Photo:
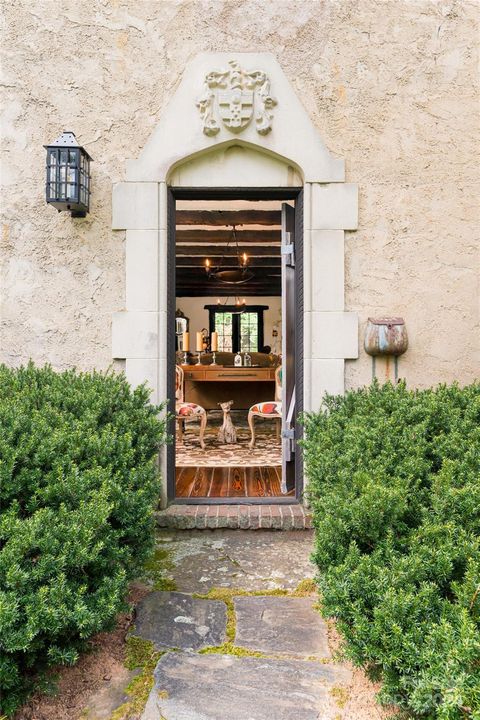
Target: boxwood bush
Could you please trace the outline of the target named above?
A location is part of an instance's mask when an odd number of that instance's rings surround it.
[[[16,370],[0,366],[0,709],[10,715],[39,681],[46,667],[60,663],[74,663],[83,644],[93,634],[110,627],[123,604],[128,583],[150,552],[153,541],[153,509],[160,491],[156,460],[159,446],[165,439],[165,426],[158,414],[160,409],[149,404],[145,386],[132,391],[123,375],[94,373],[54,372],[50,367],[38,368],[31,364]]]
[[[355,664],[366,667],[373,677],[383,679],[380,701],[399,705],[416,717],[449,720],[480,717],[480,384],[462,388],[455,386],[410,392],[403,384],[374,386],[326,400],[325,411],[306,417],[304,451],[316,536],[314,559],[319,569],[318,579],[324,616],[337,618],[339,628],[345,639],[345,653]]]

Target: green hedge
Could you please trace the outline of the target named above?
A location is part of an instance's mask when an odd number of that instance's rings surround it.
[[[37,368],[33,364],[17,369],[0,366],[0,704],[2,712],[9,715],[41,680],[43,670],[52,665],[74,663],[83,644],[92,634],[111,627],[124,602],[128,583],[151,551],[153,536],[153,509],[160,490],[156,461],[159,446],[165,439],[165,426],[158,416],[159,409],[148,403],[148,391],[143,387],[132,391],[123,376],[97,373],[81,374],[74,371],[56,373],[49,367]]]
[[[337,618],[347,656],[383,682],[380,700],[406,708],[413,716],[449,720],[480,717],[480,385],[447,387],[411,392],[403,384],[374,386],[326,401],[326,412],[306,416],[305,459],[316,534],[315,561],[319,569],[318,579],[324,616]]]

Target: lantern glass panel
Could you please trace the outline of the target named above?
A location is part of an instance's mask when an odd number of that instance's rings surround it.
[[[59,170],[59,176],[58,193],[57,197],[60,199],[66,199],[66,165],[60,165]],[[63,152],[61,150],[61,155]]]
[[[67,184],[66,195],[67,199],[73,200],[77,200],[78,180],[78,172],[76,168],[69,165],[67,169]]]
[[[48,185],[48,197],[54,199],[57,195],[57,150],[50,150],[48,157],[47,179]]]

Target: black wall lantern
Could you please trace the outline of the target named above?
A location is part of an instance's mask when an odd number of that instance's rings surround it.
[[[92,159],[85,149],[77,143],[74,133],[69,131],[64,131],[53,143],[43,146],[47,149],[46,170],[46,202],[54,206],[59,212],[67,210],[71,212],[72,217],[85,217],[89,210],[90,184],[90,163]]]

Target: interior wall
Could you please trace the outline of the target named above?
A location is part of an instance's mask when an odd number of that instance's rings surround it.
[[[281,351],[282,333],[281,322],[281,297],[258,297],[254,296],[245,298],[247,305],[266,305],[270,308],[264,312],[264,344],[271,346],[273,353],[279,354]],[[194,343],[195,333],[209,327],[209,315],[208,310],[204,309],[205,305],[217,304],[217,297],[182,297],[177,299],[176,308],[181,310],[190,321],[189,325],[191,349],[194,350]],[[279,335],[274,339],[272,333],[276,329]],[[223,303],[226,298],[221,298]]]

